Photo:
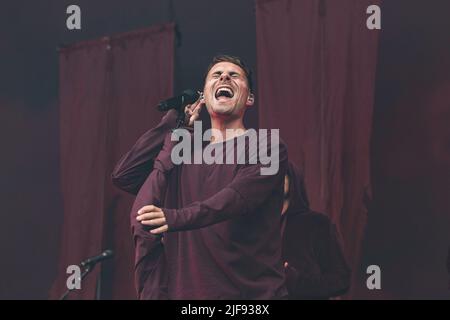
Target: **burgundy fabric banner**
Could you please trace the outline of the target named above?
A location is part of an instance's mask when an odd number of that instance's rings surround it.
[[[367,216],[366,200],[370,198],[370,144],[376,63],[379,31],[367,29],[366,21],[370,15],[365,12],[369,6],[380,4],[380,0],[348,0],[336,1],[314,0],[257,0],[256,5],[259,120],[261,128],[279,128],[281,136],[288,145],[289,159],[304,170],[307,189],[312,209],[329,215],[337,225],[343,237],[347,258],[354,272],[357,267],[361,243]]]
[[[64,217],[58,274],[49,297],[56,300],[66,289],[66,266],[80,263],[83,259],[100,253],[105,249],[111,249],[115,252],[114,260],[103,263],[102,270],[99,266],[83,281],[81,290],[76,290],[69,295],[69,299],[95,299],[97,281],[100,285],[101,299],[136,299],[134,285],[134,253],[129,224],[129,214],[133,197],[118,191],[112,185],[110,177],[113,167],[118,160],[134,143],[141,134],[158,123],[162,115],[155,109],[158,101],[171,96],[173,92],[174,50],[174,24],[165,24],[119,35],[81,43],[62,49],[60,53],[60,121],[61,143],[61,171]],[[100,269],[102,272],[101,281],[98,281]]]

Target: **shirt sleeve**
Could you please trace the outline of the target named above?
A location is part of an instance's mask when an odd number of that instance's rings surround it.
[[[132,148],[119,160],[112,173],[111,177],[114,184],[119,188],[125,191],[136,195],[152,170],[154,165],[154,161],[163,146],[165,137],[167,133],[176,126],[177,111],[171,109],[162,119],[158,126],[149,130],[140,137]]]
[[[170,157],[172,143],[170,139],[170,132],[176,125],[177,111],[171,110],[164,116],[159,124],[142,135],[131,149],[118,162],[112,173],[112,181],[118,188],[136,195],[145,183],[147,202],[158,206],[162,205],[167,186],[167,175],[173,167]],[[152,235],[146,227],[136,220],[137,212],[130,212],[131,227],[135,249],[135,284],[139,299],[168,299],[168,278],[164,247],[161,236]]]
[[[131,213],[131,227],[135,249],[135,285],[140,299],[167,299],[168,295],[168,278],[164,247],[161,235],[154,235],[149,232],[150,228],[136,220],[137,215],[136,208]],[[149,204],[154,204],[158,206],[163,205],[167,186],[167,173],[159,168],[164,166],[168,159],[165,151],[166,143],[155,161],[154,168],[150,174],[144,185],[147,200]]]
[[[162,208],[165,214],[169,232],[197,229],[221,222],[232,218],[239,215],[243,215],[252,213],[266,201],[271,198],[273,191],[277,189],[282,190],[282,185],[287,168],[287,150],[284,144],[280,140],[279,148],[271,150],[278,153],[274,158],[279,159],[279,165],[278,170],[275,174],[269,175],[265,175],[261,174],[261,168],[266,167],[260,163],[239,165],[238,170],[232,182],[220,191],[211,197],[203,201],[195,202],[188,206],[177,209],[172,209]]]

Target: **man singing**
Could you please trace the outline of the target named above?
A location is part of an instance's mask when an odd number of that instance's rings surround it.
[[[204,96],[187,108],[187,126],[191,126],[199,116],[200,109],[205,105],[210,116],[212,129],[211,140],[199,147],[203,149],[214,144],[221,144],[224,151],[223,158],[239,156],[239,143],[243,141],[248,159],[260,153],[262,146],[267,146],[268,153],[277,152],[278,170],[275,174],[261,175],[261,170],[264,166],[260,161],[243,163],[239,161],[208,164],[204,162],[195,164],[185,163],[174,165],[170,155],[174,144],[169,137],[176,124],[176,111],[167,112],[158,126],[145,133],[119,162],[113,172],[113,181],[119,188],[137,195],[131,213],[132,230],[136,249],[135,278],[139,299],[283,299],[288,294],[284,285],[284,272],[281,257],[280,222],[279,217],[283,200],[283,184],[287,166],[287,151],[283,142],[279,141],[277,148],[273,148],[273,140],[270,135],[258,142],[256,151],[250,147],[243,121],[246,109],[254,104],[251,80],[251,72],[239,58],[228,56],[219,56],[214,58],[207,71],[203,90]],[[192,153],[202,152],[194,147]]]

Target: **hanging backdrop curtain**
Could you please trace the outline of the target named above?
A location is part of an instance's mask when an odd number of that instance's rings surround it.
[[[112,186],[110,177],[114,164],[134,143],[141,134],[158,123],[162,115],[155,108],[159,100],[172,96],[173,90],[174,24],[164,24],[128,33],[73,45],[60,50],[60,108],[61,180],[64,215],[58,273],[49,297],[56,300],[66,289],[66,266],[80,263],[83,259],[98,254],[107,248],[114,250],[114,259],[99,266],[83,281],[82,290],[76,290],[69,295],[70,299],[95,299],[97,282],[102,299],[136,299],[134,284],[134,253],[129,224],[129,212],[134,197],[119,191]]]
[[[372,4],[380,5],[380,0],[343,0],[337,1],[315,0],[256,0],[259,121],[261,128],[280,128],[280,135],[288,145],[289,159],[303,169],[312,210],[327,213],[337,225],[343,237],[346,256],[354,271],[357,267],[361,243],[367,218],[366,200],[370,198],[370,143],[378,40],[378,31],[366,28],[367,15],[366,10]]]

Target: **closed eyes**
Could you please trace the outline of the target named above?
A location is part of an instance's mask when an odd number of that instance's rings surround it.
[[[217,71],[212,74],[212,78],[216,79],[221,77],[219,76],[221,76],[223,72],[221,71]],[[231,72],[229,73],[230,77],[235,78],[239,78],[240,76],[240,74],[236,72]]]

